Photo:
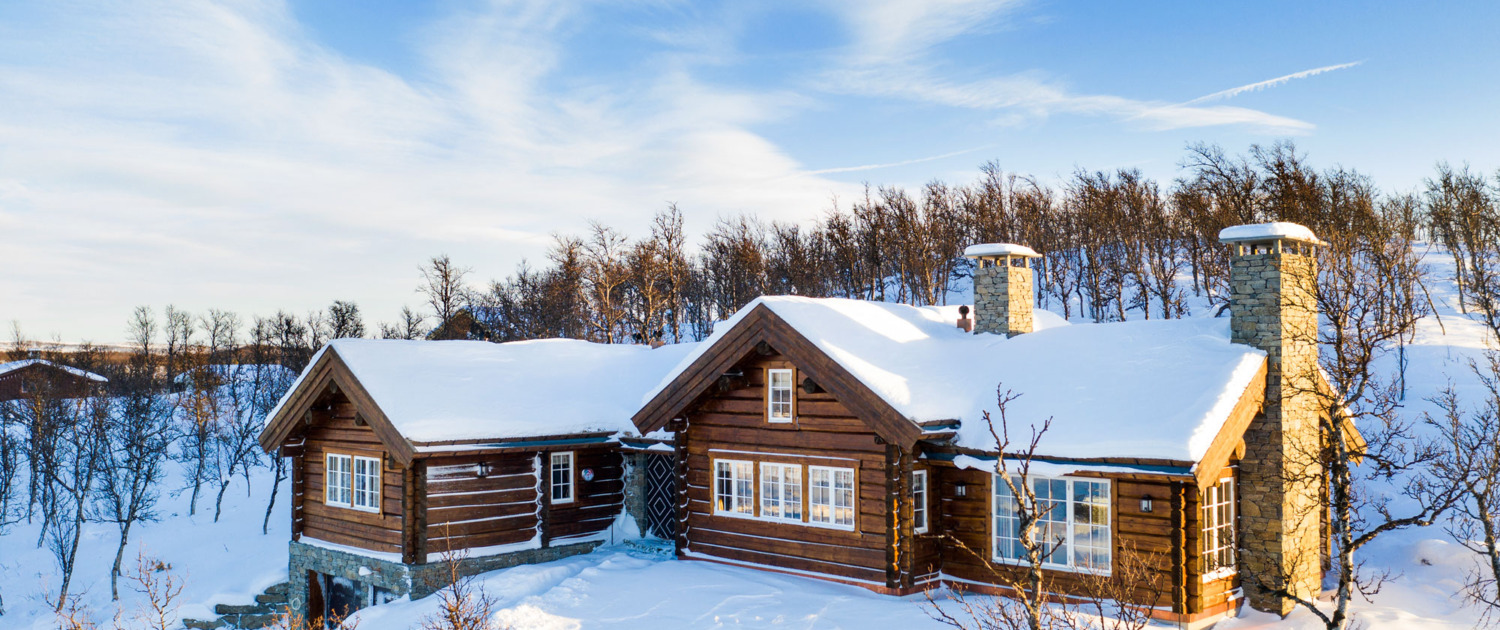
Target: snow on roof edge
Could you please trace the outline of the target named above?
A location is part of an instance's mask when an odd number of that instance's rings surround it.
[[[0,375],[34,365],[45,365],[53,367],[74,375],[98,382],[109,382],[108,378],[92,372],[42,359],[26,359],[7,363],[0,363]]]

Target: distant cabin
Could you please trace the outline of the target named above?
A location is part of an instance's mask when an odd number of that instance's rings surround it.
[[[105,376],[42,359],[27,359],[0,364],[0,401],[19,400],[41,395],[62,399],[83,398],[94,388],[109,381]]]
[[[294,459],[292,601],[314,613],[355,608],[408,592],[417,597],[442,585],[436,562],[445,551],[463,550],[467,572],[548,560],[628,536],[660,539],[677,557],[841,582],[899,596],[940,586],[1004,595],[1002,575],[1018,572],[1023,561],[1014,498],[999,474],[1017,480],[1032,428],[1047,423],[1025,481],[1049,506],[1040,535],[1048,539],[1047,574],[1060,595],[1079,594],[1085,575],[1113,575],[1127,553],[1146,559],[1161,589],[1134,594],[1136,601],[1156,601],[1156,617],[1196,628],[1232,614],[1244,603],[1285,615],[1291,604],[1242,577],[1277,575],[1294,593],[1316,595],[1326,548],[1317,484],[1290,478],[1300,445],[1319,438],[1315,390],[1326,387],[1316,367],[1313,250],[1321,243],[1300,225],[1269,224],[1232,228],[1220,236],[1232,249],[1230,317],[1071,325],[1036,309],[1030,248],[1009,244],[978,245],[965,252],[975,260],[973,307],[918,307],[856,300],[766,296],[742,308],[703,342],[652,349],[556,340],[520,343],[335,341],[322,351],[272,416],[261,444]],[[1017,395],[1006,407],[1011,441],[1001,445],[986,419],[1006,390]],[[1358,449],[1359,433],[1345,422],[1342,438]]]

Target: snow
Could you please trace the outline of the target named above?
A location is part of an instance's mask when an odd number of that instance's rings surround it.
[[[1031,248],[1022,245],[1001,243],[991,243],[989,244],[979,244],[968,246],[964,251],[963,256],[968,257],[1007,256],[1015,256],[1037,258],[1042,257]]]
[[[101,375],[76,368],[41,359],[27,359],[0,364],[0,376],[32,365],[44,365],[59,369],[71,374],[99,382],[108,382],[107,378]]]
[[[662,373],[694,348],[694,344],[670,345],[655,349],[636,345],[600,344],[574,340],[555,339],[498,344],[482,341],[421,341],[344,339],[332,341],[319,352],[336,352],[403,437],[415,442],[533,437],[592,432],[636,433],[630,417],[637,411],[641,393],[656,383]]]
[[[288,542],[290,538],[289,484],[284,481],[266,535],[260,532],[272,479],[269,469],[258,468],[252,476],[251,497],[241,479],[235,480],[225,495],[223,513],[218,523],[213,522],[213,488],[206,486],[195,516],[187,514],[191,489],[176,463],[168,463],[169,476],[163,482],[164,495],[158,507],[160,521],[136,524],[122,563],[124,570],[132,568],[140,550],[171,565],[173,573],[185,581],[178,618],[213,618],[212,607],[218,603],[250,604],[265,588],[286,580]],[[41,523],[11,525],[0,534],[0,594],[4,599],[5,614],[0,617],[0,630],[54,630],[59,627],[51,610],[60,579],[51,551],[36,546]],[[113,524],[87,523],[83,529],[70,593],[76,593],[104,629],[118,605],[111,603],[109,574],[118,541],[118,530]],[[119,609],[130,615],[144,599],[129,588],[129,583],[121,579]]]
[[[1324,243],[1316,237],[1310,229],[1298,224],[1286,222],[1265,223],[1231,226],[1220,231],[1219,236],[1220,241],[1227,243],[1276,239],[1290,239],[1319,244]]]
[[[1201,458],[1265,359],[1263,351],[1229,342],[1229,319],[1204,318],[1061,325],[1055,315],[1038,317],[1047,324],[1034,332],[1013,337],[966,333],[953,326],[954,307],[920,307],[858,300],[777,296],[755,299],[670,372],[644,400],[649,400],[755,307],[764,304],[904,416],[916,422],[957,419],[963,422],[955,441],[962,446],[994,451],[997,445],[983,419],[984,411],[996,412],[996,385],[1020,395],[1008,405],[1008,418],[1014,429],[1053,421],[1041,450],[1045,455],[1070,458],[1129,457],[1195,461]]]
[[[1052,477],[1066,476],[1082,472],[1091,472],[1125,474],[1162,474],[1163,470],[1130,466],[1103,464],[1092,462],[1079,462],[1032,460],[1028,466],[1026,471],[1029,476]],[[978,470],[993,473],[996,469],[997,458],[989,459],[960,454],[954,457],[952,462],[957,468]],[[1009,457],[1006,461],[1006,472],[1020,475],[1023,462]]]

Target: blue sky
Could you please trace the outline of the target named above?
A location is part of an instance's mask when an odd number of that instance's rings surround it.
[[[747,211],[775,220],[806,221],[870,183],[918,186],[934,178],[967,183],[984,161],[1058,183],[1075,169],[1138,168],[1162,181],[1175,178],[1185,145],[1205,140],[1235,151],[1289,137],[1319,165],[1357,167],[1389,190],[1414,190],[1442,159],[1494,173],[1500,166],[1500,5],[1492,3],[1106,3],[927,1],[697,3],[311,1],[236,0],[231,2],[0,2],[0,269],[0,321],[16,320],[32,337],[116,341],[137,304],[268,314],[279,307],[303,312],[337,298],[358,301],[373,324],[416,302],[417,265],[442,251],[474,269],[475,281],[505,276],[523,259],[539,260],[554,232],[580,232],[592,218],[640,235],[652,213],[677,201],[696,234],[721,216]]]

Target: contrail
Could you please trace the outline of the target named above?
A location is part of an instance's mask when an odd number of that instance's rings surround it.
[[[1193,105],[1211,101],[1229,99],[1244,93],[1257,91],[1283,84],[1296,79],[1306,78],[1329,72],[1348,68],[1360,65],[1364,61],[1359,61],[1305,70],[1268,80],[1250,84],[1214,93],[1185,102],[1181,105]]]

